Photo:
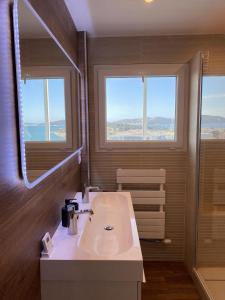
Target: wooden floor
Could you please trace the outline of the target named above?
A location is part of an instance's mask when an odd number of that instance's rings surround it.
[[[198,293],[190,277],[187,272],[183,263],[177,262],[144,262],[144,266],[146,279],[146,283],[142,285],[142,300],[200,300]]]

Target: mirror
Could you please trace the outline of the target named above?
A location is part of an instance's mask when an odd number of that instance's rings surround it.
[[[80,104],[79,85],[80,77],[79,70],[72,63],[65,51],[57,45],[60,45],[44,26],[41,19],[37,16],[28,3],[23,0],[15,1],[14,14],[15,44],[19,46],[20,52],[16,51],[17,78],[18,90],[20,132],[22,167],[24,178],[28,185],[33,185],[50,173],[63,161],[81,149],[80,126]]]

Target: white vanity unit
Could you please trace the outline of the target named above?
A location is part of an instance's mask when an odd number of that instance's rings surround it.
[[[41,258],[41,284],[42,300],[91,300],[141,300],[141,283],[143,280],[143,261],[132,203],[130,193],[124,192],[100,192],[96,193],[90,193],[90,203],[80,204],[80,209],[93,209],[94,215],[80,215],[78,221],[78,231],[77,235],[68,235],[67,228],[59,226],[53,237],[53,250],[49,258]],[[81,195],[79,192],[76,196],[81,200]]]

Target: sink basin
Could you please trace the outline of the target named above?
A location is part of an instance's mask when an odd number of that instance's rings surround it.
[[[122,255],[125,253],[129,256],[129,250],[132,250],[132,246],[137,247],[134,242],[135,238],[132,234],[132,220],[130,219],[129,208],[129,201],[127,201],[127,195],[122,195],[118,193],[101,193],[94,198],[92,202],[92,208],[94,212],[91,222],[87,222],[78,246],[85,252],[87,252],[94,257],[109,259],[109,260],[114,258],[118,255]]]
[[[78,221],[78,234],[74,236],[68,235],[67,230],[60,225],[52,238],[54,247],[52,252],[49,258],[41,258],[42,299],[60,299],[55,297],[59,294],[55,291],[60,287],[61,291],[66,282],[66,290],[70,290],[70,294],[73,294],[72,288],[76,286],[76,294],[84,282],[95,283],[92,288],[94,293],[98,294],[98,300],[101,299],[101,289],[104,297],[106,292],[103,287],[103,282],[108,284],[114,292],[119,288],[117,299],[121,293],[125,298],[126,289],[129,295],[128,300],[137,299],[137,283],[142,282],[143,276],[143,261],[137,229],[130,193],[126,192],[100,192],[96,193],[90,193],[90,202],[85,204],[81,203],[81,192],[75,197],[80,199],[80,209],[93,209],[94,213],[92,216],[86,215],[80,215]],[[91,295],[86,295],[83,290],[78,299],[87,299]],[[111,291],[105,299],[110,299]],[[120,289],[125,289],[123,294]],[[130,294],[133,286],[133,294]],[[128,284],[130,288],[125,288]]]

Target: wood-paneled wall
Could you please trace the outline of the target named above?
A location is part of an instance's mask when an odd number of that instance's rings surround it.
[[[93,38],[89,40],[89,52],[88,56],[89,64],[89,100],[90,122],[90,140],[91,176],[92,184],[100,185],[103,189],[116,190],[116,168],[165,168],[167,172],[166,197],[166,236],[172,239],[172,245],[156,244],[145,242],[142,243],[144,258],[151,260],[184,260],[185,238],[185,203],[187,199],[187,153],[174,151],[142,153],[142,151],[135,153],[96,152],[95,147],[96,140],[95,131],[94,81],[93,72],[94,66],[99,64],[108,65],[147,63],[188,63],[197,52],[202,50],[205,54],[204,71],[207,73],[219,74],[223,72],[223,65],[225,65],[225,39],[223,35],[216,35],[214,36],[183,36],[149,37],[105,38]]]
[[[1,24],[0,29],[1,42],[0,47],[0,128],[0,271],[0,300],[40,300],[40,276],[39,272],[40,240],[46,231],[53,233],[60,221],[60,208],[65,197],[72,197],[75,192],[80,190],[80,167],[77,162],[78,158],[74,157],[30,191],[25,186],[21,174],[18,147],[16,91],[12,25],[12,0],[1,0],[0,5]],[[46,23],[77,64],[77,41],[75,28],[68,13],[63,1],[55,1],[47,0],[43,1],[31,0],[32,5],[44,19]]]
[[[55,1],[47,0],[43,1],[37,0],[27,0],[32,6],[36,12],[40,15],[42,19],[47,25],[51,32],[53,32],[57,40],[60,41],[61,46],[63,47],[75,63],[78,59],[78,34],[75,27],[70,14],[68,11],[67,7],[62,0],[53,0]]]
[[[71,64],[59,47],[56,44],[50,36],[49,38],[29,39],[21,39],[20,42],[21,66],[23,67],[40,66],[71,66]]]

